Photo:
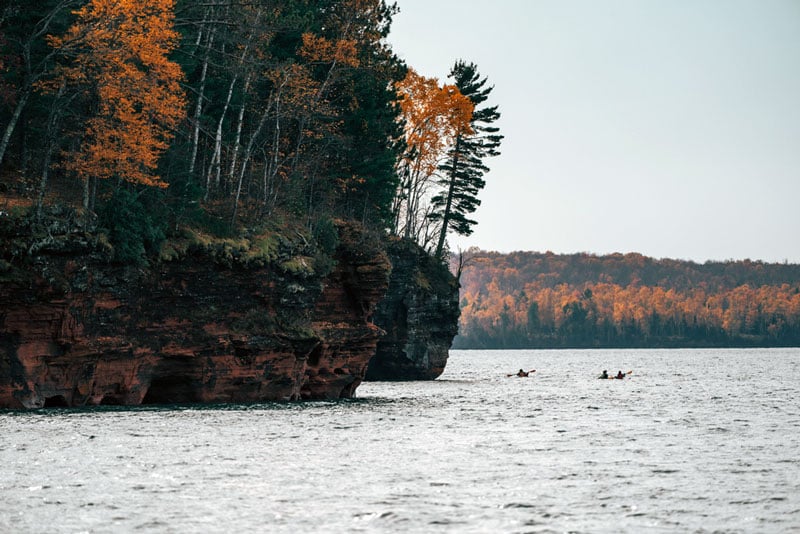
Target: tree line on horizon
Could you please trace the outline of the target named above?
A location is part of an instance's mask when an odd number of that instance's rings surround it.
[[[132,260],[153,249],[171,228],[192,224],[223,235],[270,221],[290,220],[301,223],[314,236],[330,233],[334,218],[358,220],[370,228],[413,239],[438,258],[447,256],[447,234],[471,234],[488,157],[497,155],[502,137],[493,123],[500,117],[496,106],[486,105],[492,89],[473,63],[457,60],[450,71],[448,85],[419,75],[395,55],[387,41],[396,5],[380,0],[211,0],[205,3],[188,0],[45,0],[34,3],[10,0],[0,8],[0,210],[13,194],[31,198],[37,214],[50,202],[70,203],[96,215],[118,245],[119,260]]]
[[[517,348],[719,347],[774,346],[800,346],[800,265],[769,263],[752,260],[697,263],[681,260],[647,258],[639,254],[617,254],[602,256],[587,254],[560,255],[551,253],[517,252],[506,254],[470,249],[461,265],[461,315],[458,335],[454,341],[454,348],[510,349]],[[459,268],[454,258],[452,268]]]

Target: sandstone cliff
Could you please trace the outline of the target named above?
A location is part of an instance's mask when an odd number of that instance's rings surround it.
[[[212,239],[188,230],[164,244],[160,259],[143,268],[111,263],[112,249],[103,235],[78,223],[74,214],[64,212],[39,225],[6,216],[0,217],[0,408],[118,404],[251,402],[277,400],[344,398],[352,396],[363,377],[382,331],[371,322],[372,311],[387,289],[390,263],[378,244],[353,225],[339,224],[339,244],[330,262],[299,234],[291,238],[268,232],[236,240]]]
[[[388,252],[392,265],[392,272],[386,297],[379,303],[373,321],[387,332],[379,341],[375,356],[370,362],[366,380],[433,380],[444,371],[453,337],[457,334],[459,312],[459,291],[458,282],[445,265],[430,256],[415,243],[398,239],[389,241]]]

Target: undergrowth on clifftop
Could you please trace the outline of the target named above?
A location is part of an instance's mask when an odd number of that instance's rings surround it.
[[[191,254],[203,254],[212,258],[216,263],[230,268],[236,266],[251,268],[273,266],[288,274],[301,277],[320,276],[327,275],[335,264],[332,257],[333,251],[328,252],[317,246],[314,240],[297,229],[285,226],[281,228],[273,227],[253,230],[238,237],[221,237],[212,235],[195,228],[183,227],[175,235],[168,238],[161,244],[158,256],[159,261],[168,262],[179,261]]]
[[[0,215],[0,280],[23,282],[29,278],[30,264],[36,256],[89,252],[99,263],[114,263],[140,268],[163,262],[180,262],[192,255],[207,256],[220,266],[245,269],[271,267],[290,276],[302,279],[327,276],[337,264],[334,257],[340,242],[339,227],[345,223],[324,219],[312,229],[277,217],[272,221],[250,228],[240,227],[236,236],[225,233],[219,235],[207,226],[186,224],[171,229],[157,217],[159,211],[152,209],[152,199],[147,200],[123,190],[96,216],[84,210],[58,205],[47,206],[37,215],[34,207],[19,206]]]

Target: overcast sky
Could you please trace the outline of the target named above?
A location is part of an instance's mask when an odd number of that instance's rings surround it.
[[[500,156],[488,161],[490,168],[474,235],[450,241],[462,249],[472,246],[506,252],[516,250],[607,253],[637,252],[658,258],[705,260],[746,259],[800,263],[800,0],[396,0],[401,12],[395,16],[389,40],[397,54],[421,74],[444,80],[456,58],[474,62],[495,87],[491,102],[499,105],[502,116],[499,125],[505,137]]]

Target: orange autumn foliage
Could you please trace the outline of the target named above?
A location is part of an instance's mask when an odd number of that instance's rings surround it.
[[[428,176],[434,173],[455,138],[459,135],[470,135],[472,131],[470,123],[475,105],[453,85],[439,86],[437,79],[421,76],[414,69],[409,69],[406,78],[396,86],[399,97],[399,102],[404,122],[406,143],[409,149],[404,156],[406,162],[419,174]]]
[[[745,261],[702,265],[676,260],[655,260],[636,254],[603,256],[524,253],[501,254],[472,251],[473,255],[461,278],[460,347],[479,347],[644,346],[698,346],[796,345],[800,340],[800,266]]]
[[[183,76],[180,66],[168,59],[168,54],[178,45],[179,34],[173,29],[174,0],[92,0],[76,12],[77,20],[63,37],[50,37],[51,46],[62,47],[73,56],[72,63],[57,73],[57,83],[64,82],[96,100],[96,110],[86,123],[80,150],[66,155],[65,167],[83,177],[109,178],[115,177],[134,183],[166,188],[166,184],[156,173],[159,157],[166,149],[176,127],[185,116],[185,98],[179,83]]]
[[[471,123],[475,106],[468,97],[462,94],[455,85],[439,85],[437,78],[427,78],[409,68],[404,79],[395,84],[404,132],[405,150],[397,164],[398,173],[401,177],[401,183],[396,196],[394,210],[397,215],[393,231],[399,235],[414,239],[424,247],[434,234],[425,219],[429,209],[427,203],[432,195],[433,179],[458,137],[473,134]]]
[[[307,32],[302,35],[303,44],[298,54],[312,63],[331,63],[335,62],[344,65],[355,67],[359,65],[356,43],[353,39],[344,38],[331,41],[331,40]]]

